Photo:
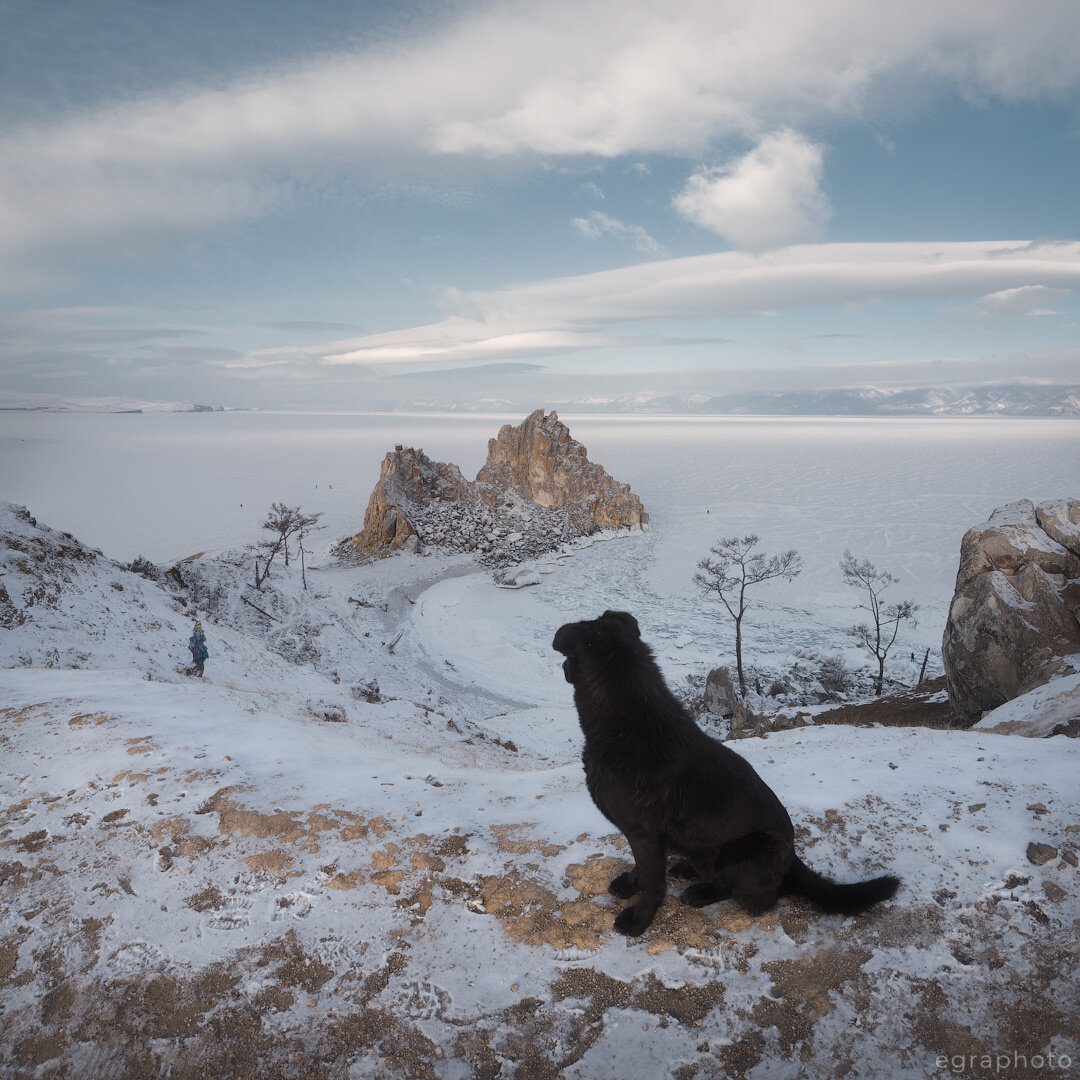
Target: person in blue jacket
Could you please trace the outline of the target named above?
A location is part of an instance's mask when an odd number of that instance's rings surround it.
[[[188,645],[191,652],[196,676],[203,677],[204,672],[204,663],[208,656],[205,634],[200,621],[196,621]]]

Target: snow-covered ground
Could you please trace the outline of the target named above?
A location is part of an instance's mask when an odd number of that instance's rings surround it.
[[[44,523],[4,510],[0,613],[0,737],[3,741],[0,877],[0,977],[6,1017],[3,1076],[620,1077],[1047,1076],[1052,1070],[980,1065],[981,1055],[1067,1055],[1077,1062],[1077,740],[924,729],[800,728],[737,744],[789,806],[808,863],[847,881],[890,869],[905,880],[895,901],[860,919],[827,918],[792,900],[754,920],[723,904],[697,912],[669,899],[644,937],[628,942],[610,929],[619,904],[604,893],[628,852],[583,790],[577,718],[550,639],[559,623],[623,606],[636,613],[672,684],[726,656],[727,627],[688,586],[694,565],[717,535],[757,531],[768,550],[797,546],[807,562],[802,578],[769,591],[747,645],[752,656],[784,660],[800,649],[840,649],[852,606],[835,565],[844,546],[880,562],[925,609],[909,647],[939,639],[963,530],[1009,498],[1068,495],[1076,453],[1069,423],[759,422],[667,424],[654,442],[646,422],[570,422],[592,456],[641,495],[654,520],[650,534],[596,542],[541,564],[539,586],[503,591],[467,560],[404,556],[344,570],[319,557],[304,590],[297,566],[278,566],[258,593],[243,550],[272,498],[327,512],[332,537],[356,529],[383,451],[409,441],[473,474],[498,423],[422,418],[417,433],[337,418],[316,422],[221,416],[47,417],[43,428],[3,423],[3,486]],[[188,554],[221,548],[179,566],[185,587],[136,575],[106,558]],[[186,675],[186,640],[196,611],[209,637],[205,680]],[[257,503],[249,518],[217,516],[228,500]],[[105,549],[105,557],[44,526],[47,522]],[[165,424],[136,438],[125,422]],[[118,545],[138,519],[141,542]]]

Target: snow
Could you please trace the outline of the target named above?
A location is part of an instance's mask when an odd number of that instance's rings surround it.
[[[688,585],[696,563],[717,535],[758,531],[767,550],[798,546],[807,568],[794,584],[765,591],[746,640],[755,660],[780,663],[802,650],[851,652],[842,630],[855,605],[835,565],[845,546],[900,576],[899,594],[924,604],[920,626],[901,645],[904,657],[939,638],[964,530],[1006,500],[1060,496],[1073,473],[1068,424],[949,422],[662,424],[568,421],[596,460],[642,495],[652,531],[571,547],[534,568],[539,585],[505,590],[468,558],[406,555],[345,569],[318,555],[303,588],[298,565],[278,566],[259,592],[244,549],[271,499],[298,501],[333,520],[325,542],[356,528],[384,449],[411,436],[380,419],[205,416],[3,418],[3,484],[42,521],[1,510],[0,580],[21,623],[0,603],[1,844],[0,955],[9,1037],[0,1064],[5,1076],[68,1065],[73,1075],[121,1076],[144,1051],[156,1076],[198,1061],[213,1076],[234,1068],[207,1049],[218,1029],[282,1076],[543,1075],[542,1058],[573,1078],[699,1075],[826,1075],[924,1077],[966,1030],[968,1052],[1017,1046],[1079,1057],[1067,942],[1080,910],[1077,876],[1077,741],[986,732],[808,726],[736,743],[790,809],[807,862],[845,881],[895,871],[905,883],[895,901],[859,920],[828,918],[790,900],[755,921],[722,904],[694,913],[670,897],[643,938],[628,941],[610,930],[618,904],[602,891],[628,857],[623,840],[593,807],[582,782],[578,720],[551,639],[559,624],[617,607],[634,611],[672,686],[729,659],[729,627]],[[424,419],[428,452],[475,472],[496,423]],[[207,552],[180,566],[185,589],[120,566],[152,538],[150,557]],[[186,675],[186,641],[197,613],[211,652],[202,681]],[[196,431],[201,469],[178,467]],[[1034,866],[1028,845],[1049,844],[1055,857]],[[46,523],[105,548],[97,554]],[[894,464],[883,492],[880,461]]]
[[[984,731],[1014,732],[1040,737],[1049,734],[1059,726],[1066,727],[1070,721],[1080,721],[1080,673],[1074,673],[1060,676],[984,714],[974,727]],[[1080,671],[1080,655],[1067,658],[1074,672]]]

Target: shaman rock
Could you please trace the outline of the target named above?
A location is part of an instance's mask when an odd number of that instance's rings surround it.
[[[631,492],[629,485],[616,482],[600,464],[589,461],[586,448],[574,439],[554,411],[549,414],[537,409],[518,426],[504,425],[495,438],[489,440],[487,461],[477,475],[476,483],[484,500],[495,505],[507,488],[543,508],[565,508],[584,533],[598,528],[641,525],[648,522],[648,517],[638,497]]]
[[[647,529],[648,515],[628,485],[615,482],[600,465],[589,461],[585,447],[574,440],[555,414],[537,410],[516,427],[507,424],[489,444],[488,458],[474,482],[467,481],[455,464],[432,461],[421,451],[399,446],[386,456],[366,510],[363,531],[338,543],[333,551],[344,558],[367,558],[403,550],[416,552],[433,545],[449,552],[474,552],[484,561],[502,566],[540,555],[602,528]]]
[[[414,508],[423,507],[434,501],[456,502],[469,497],[469,485],[456,465],[431,460],[420,450],[399,446],[385,456],[380,471],[380,477],[369,499],[362,531],[345,542],[352,552],[361,556],[400,550],[418,551],[420,542],[412,519]]]

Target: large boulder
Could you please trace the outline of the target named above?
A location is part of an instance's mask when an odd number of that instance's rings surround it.
[[[1028,499],[997,508],[986,523],[969,530],[962,539],[959,572],[941,647],[952,708],[962,722],[973,724],[985,713],[1057,677],[1080,669],[1080,500],[1063,499],[1034,506]]]
[[[726,665],[710,671],[707,677],[704,692],[704,707],[708,713],[726,718],[733,715],[738,699],[730,672]]]

